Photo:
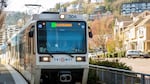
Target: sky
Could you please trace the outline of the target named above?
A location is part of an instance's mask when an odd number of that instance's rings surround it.
[[[38,10],[38,7],[33,7],[35,8],[31,7],[33,8],[29,7],[31,8],[25,6],[25,4],[39,4],[43,6],[41,7],[40,7],[39,11],[42,11],[50,8],[54,8],[57,2],[58,3],[62,3],[60,4],[67,2],[74,1],[72,0],[8,0],[7,2],[8,6],[3,10],[8,11],[17,11],[24,12],[31,9],[35,9]]]

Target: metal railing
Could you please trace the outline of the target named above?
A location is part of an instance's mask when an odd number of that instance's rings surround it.
[[[97,81],[97,84],[150,84],[150,74],[145,74],[131,71],[127,70],[113,68],[101,66],[95,65],[91,65],[90,63],[89,68],[91,71],[92,69],[92,73],[95,73]]]

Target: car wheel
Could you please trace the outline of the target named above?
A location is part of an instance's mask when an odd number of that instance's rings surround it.
[[[127,56],[127,58],[131,58],[131,56]]]
[[[144,55],[140,55],[140,58],[144,58]]]

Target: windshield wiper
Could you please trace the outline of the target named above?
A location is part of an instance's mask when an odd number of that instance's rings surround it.
[[[53,58],[54,57],[51,53],[47,53],[49,56]],[[48,52],[48,50],[45,51]]]
[[[54,56],[51,54],[49,53],[47,54],[53,58]]]

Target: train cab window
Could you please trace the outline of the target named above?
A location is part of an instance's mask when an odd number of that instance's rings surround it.
[[[35,27],[36,26],[32,25],[29,32],[28,31],[29,40],[28,38],[30,49],[28,50],[33,51],[29,53],[35,53],[35,48],[34,50],[35,44],[34,45],[34,40],[33,36],[34,38],[34,33]]]
[[[29,37],[33,37],[34,33],[34,30],[35,26],[32,26],[29,32]]]
[[[37,42],[38,40],[37,44],[39,44],[38,47],[38,53],[42,54],[49,53],[55,54],[59,54],[63,52],[64,53],[76,54],[81,53],[83,54],[86,53],[86,23],[83,21],[54,21],[56,22],[52,21],[46,21],[43,25],[42,21],[39,21],[37,24]]]

